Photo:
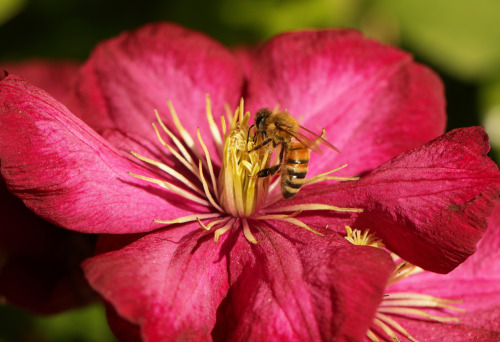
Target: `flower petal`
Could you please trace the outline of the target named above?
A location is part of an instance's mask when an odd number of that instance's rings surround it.
[[[18,62],[2,62],[0,66],[0,70],[5,70],[10,73],[18,75],[36,86],[45,90],[60,102],[65,103],[72,85],[75,79],[79,67],[76,62],[67,60],[41,60],[35,59]]]
[[[495,163],[486,156],[489,150],[488,139],[482,127],[472,127],[452,131],[434,140],[423,146],[404,153],[381,166],[356,182],[345,182],[339,185],[318,187],[299,193],[288,205],[298,202],[324,203],[345,207],[363,208],[365,211],[349,222],[342,222],[361,229],[368,228],[384,241],[387,247],[403,258],[425,269],[440,273],[447,273],[461,263],[475,251],[475,246],[486,228],[488,218],[500,191],[500,174]]]
[[[204,132],[209,132],[205,107],[205,95],[210,93],[214,115],[218,117],[224,112],[224,103],[228,103],[234,111],[239,101],[243,84],[243,74],[235,57],[221,45],[204,35],[169,23],[157,23],[144,26],[134,31],[124,33],[99,45],[81,70],[77,85],[77,93],[74,99],[77,108],[81,108],[84,120],[92,127],[97,130],[110,127],[145,136],[154,136],[151,124],[155,119],[153,110],[157,109],[163,118],[170,118],[166,100],[171,100],[182,120],[183,125],[191,135],[195,135],[197,126]]]
[[[210,334],[215,322],[217,307],[226,294],[228,287],[227,258],[224,252],[226,235],[222,235],[218,243],[213,242],[213,234],[205,232],[196,223],[149,234],[122,249],[93,257],[84,262],[83,267],[89,283],[107,300],[112,303],[118,314],[131,322],[141,325],[142,336],[147,341],[186,340],[210,340]]]
[[[28,207],[40,216],[62,227],[83,232],[94,232],[125,233],[146,231],[157,228],[162,225],[153,222],[154,219],[171,219],[192,214],[193,208],[200,212],[200,206],[188,207],[184,198],[145,185],[143,181],[130,176],[126,172],[154,176],[150,172],[125,158],[122,154],[69,112],[66,108],[42,91],[15,76],[8,76],[0,82],[1,121],[0,128],[0,146],[1,170],[11,192],[22,199]]]
[[[261,227],[260,232],[255,234],[259,244],[251,246],[255,259],[246,264],[241,264],[242,272],[236,279],[231,272],[232,287],[220,310],[220,319],[214,331],[214,340],[249,341],[265,340],[270,341],[335,341],[360,340],[371,322],[376,308],[382,299],[384,283],[388,278],[394,266],[387,253],[379,249],[351,245],[346,240],[334,233],[324,237],[318,237],[306,231],[297,231],[296,227],[280,227],[280,235],[272,229]],[[231,259],[235,264],[236,259],[234,255]]]
[[[322,128],[326,128],[326,138],[343,152],[339,155],[328,150],[322,158],[318,158],[310,165],[311,173],[347,163],[351,166],[347,171],[352,175],[368,171],[402,152],[420,145],[436,137],[444,132],[446,118],[443,87],[438,77],[428,69],[412,61],[410,55],[396,49],[365,38],[358,32],[351,30],[313,30],[280,35],[271,40],[257,55],[248,86],[248,108],[254,112],[261,107],[273,107],[278,104],[300,120],[302,125],[320,134]]]

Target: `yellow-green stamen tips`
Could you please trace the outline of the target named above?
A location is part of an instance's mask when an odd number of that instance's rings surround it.
[[[253,136],[248,137],[249,129],[250,112],[245,112],[243,98],[233,114],[226,104],[226,113],[220,117],[220,130],[214,119],[210,99],[207,94],[206,101],[206,114],[210,132],[222,164],[218,174],[208,147],[202,133],[198,127],[195,140],[184,127],[171,101],[167,101],[171,117],[170,123],[174,129],[165,124],[156,110],[157,124],[153,123],[155,133],[161,145],[190,173],[196,177],[197,181],[164,164],[131,151],[132,155],[142,161],[166,173],[166,180],[128,173],[132,176],[153,183],[190,201],[206,207],[206,211],[182,217],[167,219],[155,219],[154,222],[165,224],[178,224],[192,222],[197,222],[201,228],[208,231],[214,229],[214,239],[216,243],[221,236],[233,228],[241,230],[248,241],[252,243],[259,243],[251,231],[259,228],[254,221],[263,220],[280,220],[308,230],[319,235],[323,235],[300,220],[297,216],[304,211],[362,212],[357,208],[344,208],[318,203],[299,204],[277,207],[273,204],[282,198],[280,192],[275,189],[279,178],[273,181],[274,187],[270,185],[270,177],[257,177],[258,172],[279,162],[271,146],[252,151],[255,144]],[[345,167],[345,165],[331,171],[310,178],[305,181],[304,186],[327,180],[350,181],[357,177],[333,177],[328,175]]]
[[[381,239],[377,238],[375,235],[370,233],[369,229],[367,229],[363,232],[357,229],[352,230],[350,226],[345,226],[347,233],[346,239],[353,244],[358,245],[370,246],[379,248],[383,248],[385,247]]]
[[[219,189],[221,205],[225,211],[235,217],[249,217],[264,203],[267,197],[269,185],[269,178],[258,178],[256,175],[261,169],[268,167],[269,163],[269,153],[267,149],[249,152],[253,148],[254,144],[252,139],[247,139],[249,124],[250,112],[243,112],[243,99],[232,120],[228,137],[224,140],[223,163],[219,176],[219,182],[221,185]]]

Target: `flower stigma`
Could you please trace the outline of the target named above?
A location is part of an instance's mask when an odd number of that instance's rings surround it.
[[[277,206],[273,204],[281,199],[281,192],[277,191],[279,180],[279,172],[274,180],[270,177],[257,177],[259,171],[279,163],[272,147],[261,148],[253,150],[257,143],[250,134],[249,128],[250,112],[244,112],[244,99],[233,113],[226,104],[226,112],[220,118],[220,127],[216,124],[212,111],[210,97],[206,95],[206,115],[213,141],[222,164],[217,175],[209,150],[198,127],[196,134],[200,149],[191,135],[182,125],[180,118],[171,101],[167,101],[175,134],[162,119],[155,109],[157,123],[152,124],[159,142],[186,169],[176,170],[163,163],[130,151],[134,157],[161,170],[165,175],[164,179],[153,178],[129,172],[129,175],[154,184],[206,208],[203,212],[172,219],[155,219],[154,222],[168,225],[190,222],[198,222],[199,226],[208,231],[214,228],[214,239],[216,243],[220,236],[233,229],[241,228],[246,239],[252,243],[258,243],[251,230],[260,228],[255,222],[261,220],[277,220],[287,222],[308,230],[318,235],[323,235],[296,217],[304,211],[324,210],[342,212],[362,212],[360,208],[344,208],[318,203],[314,203]],[[302,188],[315,183],[327,180],[349,181],[359,179],[355,177],[336,177],[329,174],[348,166],[344,165],[331,171],[306,179]],[[185,176],[186,170],[198,180],[194,182]],[[165,134],[169,140],[164,139]]]
[[[392,292],[388,291],[384,296],[378,308],[372,325],[366,334],[367,338],[374,342],[378,342],[388,337],[390,341],[400,341],[396,333],[397,332],[413,342],[419,342],[412,336],[391,316],[402,317],[408,319],[433,321],[438,323],[453,322],[459,322],[460,318],[449,316],[440,316],[431,314],[426,311],[447,310],[458,312],[465,312],[464,309],[457,307],[451,304],[463,302],[462,300],[453,300],[435,297],[427,294],[408,292]],[[386,291],[392,285],[412,275],[425,271],[419,267],[412,264],[391,253],[392,258],[397,264],[386,285]],[[356,245],[372,246],[378,248],[385,248],[384,243],[373,234],[369,233],[368,229],[363,231],[346,226],[347,235],[345,238],[352,243]]]

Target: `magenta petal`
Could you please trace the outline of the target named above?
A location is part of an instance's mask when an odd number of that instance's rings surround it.
[[[495,163],[486,156],[489,150],[488,139],[482,127],[454,130],[423,146],[402,155],[381,166],[361,181],[358,191],[376,200],[366,208],[368,213],[362,216],[359,225],[372,228],[388,247],[403,258],[426,269],[441,273],[445,273],[456,267],[475,251],[475,247],[487,226],[487,220],[500,191],[500,174]]]
[[[495,285],[490,289],[500,291],[499,283],[500,285],[500,205],[497,204],[493,213],[488,221],[488,228],[477,245],[477,251],[472,255],[463,263],[450,273],[445,275],[439,275],[429,272],[425,272],[411,277],[402,282],[395,285],[404,287],[413,286],[420,286],[426,282],[446,282],[451,285],[454,284],[454,290],[450,292],[445,285],[442,292],[431,292],[439,296],[446,296],[457,291],[468,292],[491,292],[491,290],[485,290],[487,284]],[[465,291],[460,289],[465,287]],[[439,290],[438,286],[434,287]],[[500,305],[500,301],[496,303]]]
[[[322,238],[315,236],[308,232],[297,232],[297,227],[287,231],[294,238],[288,239],[272,230],[261,228],[263,233],[256,234],[259,244],[251,247],[256,259],[242,264],[235,255],[231,258],[234,263],[241,264],[242,272],[239,277],[231,277],[233,283],[221,313],[219,324],[216,328],[215,340],[248,341],[341,341],[360,340],[364,335],[373,318],[376,309],[381,300],[386,281],[394,267],[386,252],[374,248],[354,246],[336,234]]]
[[[122,233],[147,231],[161,226],[153,222],[154,219],[171,219],[190,214],[192,209],[187,207],[185,201],[171,194],[158,190],[131,176],[127,172],[152,176],[147,170],[138,166],[127,159],[117,150],[70,113],[67,109],[44,92],[15,76],[9,76],[0,82],[1,121],[0,130],[0,146],[1,170],[10,191],[22,199],[29,208],[42,217],[65,228],[86,232],[99,232]]]
[[[328,186],[317,186],[306,189],[284,205],[299,203],[324,203],[344,207],[362,208],[364,211],[356,217],[344,218],[340,215],[334,229],[343,229],[345,223],[359,229],[369,229],[385,242],[387,247],[405,259],[425,269],[439,273],[447,273],[456,267],[475,251],[475,247],[487,226],[487,220],[500,191],[500,174],[496,165],[487,155],[489,149],[488,138],[482,127],[472,127],[452,131],[418,148],[406,152],[384,164],[358,181]],[[329,221],[323,216],[316,224],[324,224]]]
[[[195,136],[197,127],[200,127],[202,134],[209,131],[205,112],[205,94],[210,94],[212,100],[214,114],[217,118],[223,112],[226,101],[234,110],[240,98],[243,85],[243,74],[235,57],[223,46],[203,34],[183,28],[175,24],[158,23],[147,25],[134,31],[124,33],[99,45],[82,68],[77,85],[77,95],[74,100],[78,108],[82,108],[83,118],[90,126],[99,131],[103,128],[111,127],[145,136],[155,136],[150,123],[155,121],[153,109],[157,109],[162,117],[169,118],[170,114],[165,100],[171,100],[182,120],[183,125],[189,133]]]
[[[10,62],[0,63],[0,71],[5,70],[10,73],[22,76],[26,80],[38,87],[43,89],[60,102],[65,103],[72,85],[77,74],[78,66],[77,62],[66,60],[28,60],[20,62]]]
[[[314,30],[280,35],[271,40],[257,55],[249,82],[248,103],[250,110],[254,111],[260,107],[273,107],[278,104],[300,120],[302,125],[318,133],[325,127],[327,139],[343,152],[339,155],[330,151],[321,158],[315,158],[314,169],[331,169],[333,165],[350,164],[348,171],[351,175],[368,171],[402,152],[420,145],[443,133],[445,126],[445,105],[443,87],[438,77],[428,69],[415,63],[407,53],[365,38],[360,33],[350,30]]]
[[[486,156],[489,150],[488,138],[482,127],[471,127],[452,131],[419,148],[407,152],[384,164],[356,183],[341,185],[352,188],[352,205],[365,209],[354,224],[360,228],[369,228],[379,236],[389,248],[404,259],[433,272],[447,273],[461,263],[475,251],[475,247],[487,226],[487,220],[500,191],[500,174],[495,163]],[[323,198],[331,198],[331,195],[325,194]]]
[[[197,223],[192,225],[152,233],[122,249],[93,257],[84,263],[83,267],[89,282],[107,301],[111,302],[118,313],[129,321],[141,325],[143,339],[150,341],[166,341],[183,340],[202,341],[210,340],[210,334],[215,322],[217,307],[227,292],[228,286],[227,259],[222,253],[225,236],[216,244],[213,240],[213,235],[200,229]]]
[[[453,276],[459,276],[465,278],[477,279],[477,278],[497,280],[500,284],[500,204],[497,204],[488,222],[488,228],[477,246],[477,251],[451,274]]]

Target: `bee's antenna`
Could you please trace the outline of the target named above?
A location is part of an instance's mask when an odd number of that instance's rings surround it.
[[[248,130],[247,137],[246,145],[247,151],[248,153],[248,148],[249,136],[251,128],[254,127],[255,124],[254,124],[250,126]]]

